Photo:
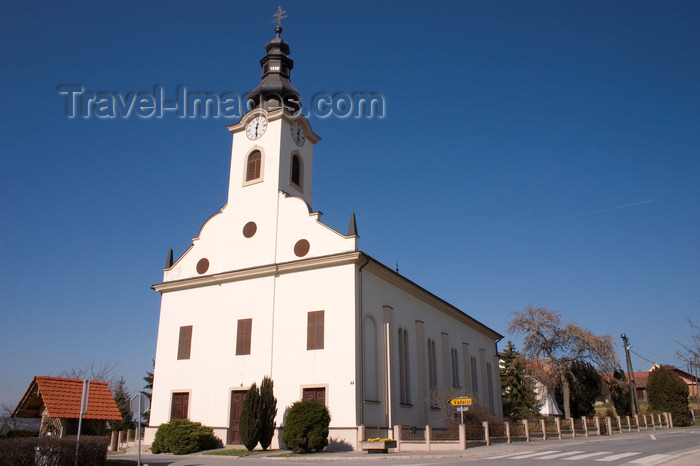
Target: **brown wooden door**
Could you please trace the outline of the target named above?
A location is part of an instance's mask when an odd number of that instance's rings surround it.
[[[241,443],[239,423],[240,423],[240,417],[244,400],[248,391],[231,391],[230,418],[228,434],[227,444],[232,445],[240,445]]]

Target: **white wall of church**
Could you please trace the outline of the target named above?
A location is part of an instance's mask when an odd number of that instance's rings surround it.
[[[412,425],[440,425],[445,423],[437,410],[430,409],[429,401],[430,385],[428,340],[433,340],[435,347],[435,380],[438,390],[453,389],[452,357],[454,349],[456,353],[457,375],[456,384],[464,394],[477,395],[479,403],[489,405],[496,414],[502,414],[500,399],[500,381],[497,370],[495,340],[460,319],[456,319],[399,286],[389,282],[365,269],[362,273],[363,302],[362,307],[365,332],[375,329],[376,335],[363,334],[365,356],[363,417],[365,426]],[[405,369],[407,383],[402,394],[399,340],[399,328],[405,331],[407,351]],[[389,327],[390,351],[390,369],[386,363],[386,332],[387,323]],[[477,368],[476,390],[471,373],[471,356],[475,357]],[[386,383],[389,370],[391,374],[390,388]],[[487,367],[491,369],[490,374],[491,382],[489,387]],[[371,357],[372,347],[376,347],[375,356]],[[390,410],[386,400],[391,399]],[[377,394],[375,401],[373,393]]]

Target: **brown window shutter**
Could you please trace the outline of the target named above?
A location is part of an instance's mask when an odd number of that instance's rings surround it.
[[[254,180],[260,178],[261,172],[261,154],[259,151],[255,151],[250,154],[248,159],[246,181]]]
[[[236,355],[250,355],[251,349],[252,317],[247,319],[242,319],[238,320],[237,335],[236,351]]]
[[[188,407],[189,393],[172,393],[171,419],[187,419]]]
[[[292,159],[292,170],[291,181],[298,186],[301,186],[301,167],[300,160],[299,156],[295,154]]]
[[[307,350],[320,349],[324,349],[324,311],[314,311],[308,313],[307,330]]]
[[[193,325],[187,326],[180,326],[179,340],[177,360],[187,359],[190,359],[192,332]]]
[[[311,388],[304,388],[303,391],[302,400],[307,401],[312,400],[316,400],[321,403],[325,404],[325,387],[315,387]]]

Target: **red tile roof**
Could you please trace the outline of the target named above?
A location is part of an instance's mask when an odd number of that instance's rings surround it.
[[[80,414],[80,409],[83,385],[83,380],[42,376],[36,376],[32,382],[21,402],[15,411],[15,415],[32,404],[31,399],[37,388],[42,401],[50,417],[57,418],[78,418]],[[90,381],[87,413],[83,414],[83,419],[121,420],[122,417],[106,382]]]

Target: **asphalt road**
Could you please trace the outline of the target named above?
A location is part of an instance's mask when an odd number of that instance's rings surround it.
[[[413,452],[390,453],[385,455],[368,455],[362,452],[339,452],[287,457],[280,457],[281,452],[261,453],[242,458],[211,456],[197,454],[184,456],[142,454],[142,464],[150,466],[229,466],[233,464],[255,466],[275,465],[280,466],[285,463],[296,465],[317,465],[327,463],[373,463],[380,462],[393,464],[428,465],[442,465],[474,463],[490,466],[555,465],[582,466],[586,465],[609,466],[624,464],[645,465],[669,464],[680,466],[700,465],[700,428],[687,428],[668,431],[656,431],[626,434],[609,437],[596,437],[572,440],[552,440],[527,443],[502,444],[470,448],[466,451],[425,453]],[[136,460],[137,454],[110,455],[110,459],[125,459]]]

